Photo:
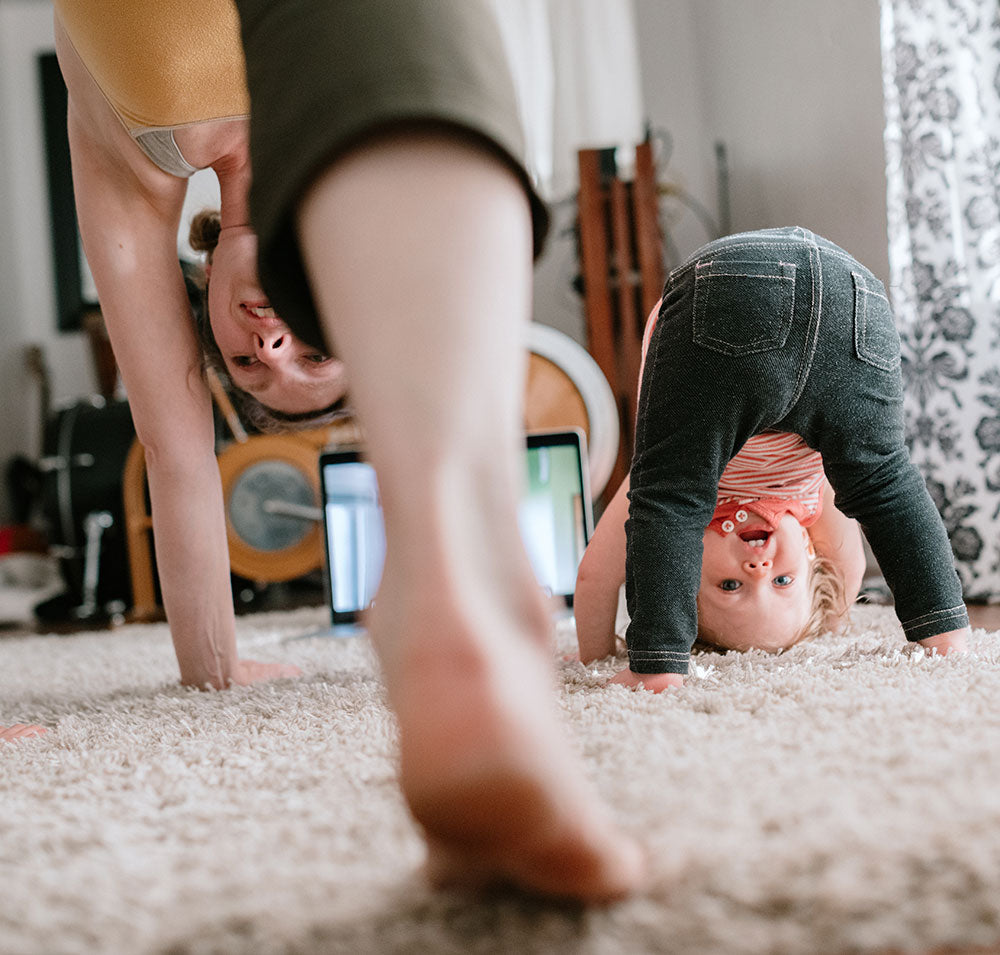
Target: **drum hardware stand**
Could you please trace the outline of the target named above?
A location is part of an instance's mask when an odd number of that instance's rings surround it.
[[[323,512],[321,507],[313,507],[279,499],[268,499],[263,501],[261,507],[264,513],[300,519],[304,521],[319,522],[323,520]]]
[[[38,462],[39,469],[46,472],[66,469],[72,467],[90,467],[94,465],[95,459],[92,454],[85,452],[68,458],[57,455],[53,455],[41,458]]]
[[[71,473],[70,469],[74,467],[93,467],[95,462],[94,455],[87,453],[72,455],[70,451],[73,426],[78,415],[78,406],[71,408],[68,413],[72,417],[68,426],[63,427],[57,454],[41,458],[37,465],[42,473],[56,472],[56,486],[58,503],[62,524],[75,545],[75,533],[72,509],[71,489],[70,485]]]
[[[123,616],[125,609],[124,602],[117,600],[110,601],[103,607],[98,603],[97,592],[100,574],[101,544],[104,533],[115,524],[113,516],[109,511],[95,511],[87,514],[84,520],[85,542],[83,546],[84,560],[82,594],[82,602],[77,606],[69,609],[69,613],[77,620],[91,620],[96,617],[105,617],[113,621]],[[71,559],[79,556],[81,548],[69,545],[51,545],[49,550],[52,555],[60,559]]]
[[[75,530],[72,512],[70,484],[71,469],[75,467],[84,468],[94,467],[95,457],[87,452],[75,455],[58,454],[41,458],[38,463],[39,471],[43,474],[56,472],[56,493],[62,525],[75,542]],[[72,545],[52,545],[50,550],[57,557],[75,557],[78,549]],[[61,553],[68,550],[72,553]]]
[[[115,524],[111,513],[107,511],[97,511],[88,513],[84,520],[84,531],[86,539],[84,558],[83,591],[83,602],[72,612],[77,619],[88,619],[100,613],[106,613],[112,617],[122,615],[125,608],[122,601],[112,601],[103,608],[98,607],[97,592],[100,571],[101,543],[104,532]]]

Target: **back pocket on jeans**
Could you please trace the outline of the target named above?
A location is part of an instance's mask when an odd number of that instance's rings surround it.
[[[889,302],[881,282],[872,276],[852,271],[854,290],[854,335],[856,356],[861,360],[884,371],[894,371],[900,366],[900,345]]]
[[[727,355],[736,356],[777,349],[784,346],[792,324],[794,311],[796,266],[790,263],[728,259],[700,263],[696,269],[694,300],[693,339],[695,343]]]

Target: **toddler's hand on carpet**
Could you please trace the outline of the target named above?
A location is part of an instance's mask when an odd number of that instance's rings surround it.
[[[679,687],[684,685],[684,676],[680,674],[669,673],[653,674],[639,674],[625,668],[613,677],[609,683],[623,685],[635,690],[642,689],[658,693],[670,687]]]
[[[923,646],[941,655],[948,655],[954,653],[963,653],[968,651],[967,639],[971,630],[967,627],[961,629],[940,634],[918,641]]]
[[[39,736],[48,731],[43,727],[38,725],[20,724],[21,723],[6,727],[0,726],[0,741],[12,741],[18,739]]]
[[[296,677],[303,675],[301,669],[293,665],[276,663],[264,663],[251,660],[242,659],[237,662],[235,674],[230,678],[230,686],[244,686],[259,682],[277,679]]]

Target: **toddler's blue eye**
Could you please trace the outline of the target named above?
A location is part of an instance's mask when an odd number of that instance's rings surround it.
[[[734,591],[739,589],[742,585],[740,581],[733,579],[725,579],[719,585],[722,590],[727,591]]]
[[[772,579],[773,584],[778,587],[788,587],[793,583],[795,578],[790,575],[780,575]]]

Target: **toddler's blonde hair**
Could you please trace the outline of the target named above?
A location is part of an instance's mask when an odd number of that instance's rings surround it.
[[[820,636],[831,628],[831,620],[846,611],[845,582],[832,561],[817,555],[813,561],[810,579],[811,596],[810,614],[802,629],[792,645]]]

